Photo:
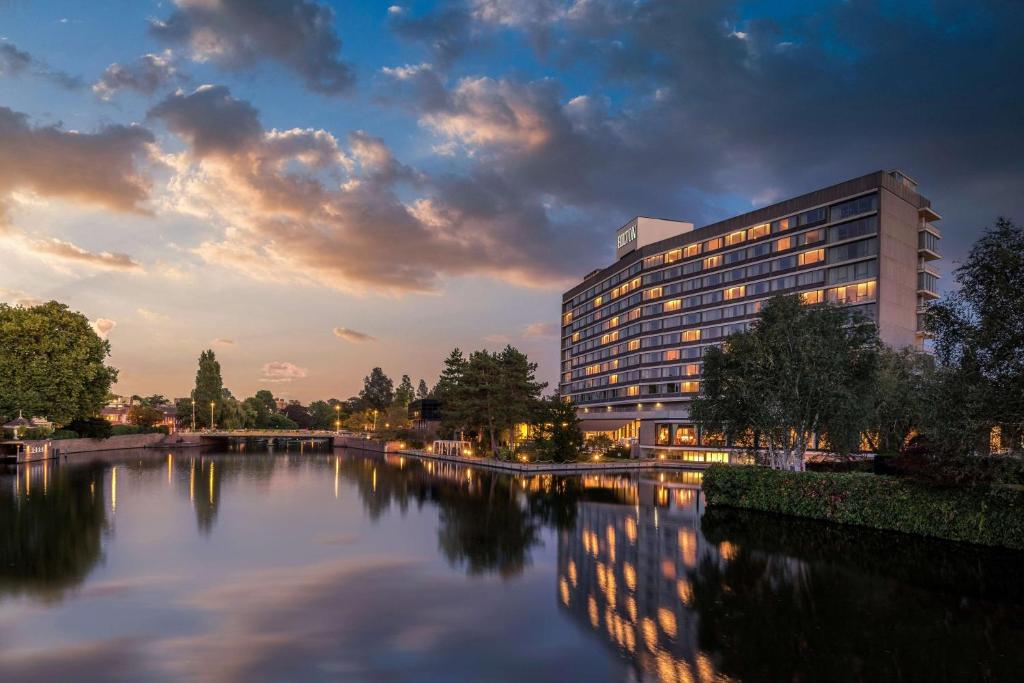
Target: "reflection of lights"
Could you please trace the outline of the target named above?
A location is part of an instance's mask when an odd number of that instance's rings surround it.
[[[168,484],[172,484],[172,473],[173,457],[171,453],[168,453],[167,460],[167,476]]]
[[[623,565],[623,574],[626,584],[630,591],[636,591],[636,572],[632,564],[626,561]]]
[[[674,613],[664,607],[658,608],[658,622],[663,632],[670,638],[675,638],[677,634],[677,626]]]
[[[654,622],[648,617],[644,617],[641,621],[640,625],[644,640],[647,647],[651,652],[655,652],[657,647],[657,629]]]
[[[631,623],[635,624],[637,622],[637,618],[638,614],[636,599],[631,596],[627,598],[626,607],[630,617]]]
[[[335,459],[335,468],[334,489],[334,493],[336,500],[339,495],[339,484],[340,464],[340,460],[337,456]]]
[[[637,530],[636,519],[633,517],[627,517],[625,521],[625,528],[626,536],[630,544],[635,544],[637,537]]]
[[[688,607],[691,606],[693,599],[693,594],[691,586],[686,579],[681,578],[677,582],[677,593],[680,601],[683,605]]]
[[[211,505],[213,504],[214,492],[214,462],[210,462],[209,483],[209,501]]]
[[[117,481],[117,468],[116,466],[112,468],[111,477],[111,494],[112,512],[116,510]]]
[[[560,596],[561,600],[564,605],[569,606],[570,602],[570,594],[568,582],[567,582],[564,577],[559,579],[559,588]]]
[[[588,600],[587,605],[588,613],[592,626],[596,628],[599,624],[599,617],[598,608],[596,602],[592,596],[588,596]]]
[[[372,473],[372,490],[375,494],[377,487],[377,472],[376,468],[373,468]]]
[[[737,553],[737,547],[727,541],[723,541],[719,546],[719,551],[723,559],[730,561],[736,557]]]
[[[686,566],[692,568],[696,566],[696,561],[697,541],[695,531],[691,529],[681,528],[678,533],[678,543],[682,560]]]
[[[576,587],[577,583],[577,570],[576,565],[574,561],[570,559],[568,565],[568,573],[569,579],[573,587]]]
[[[190,479],[189,492],[190,502],[194,500],[195,476],[194,458],[190,463]]]

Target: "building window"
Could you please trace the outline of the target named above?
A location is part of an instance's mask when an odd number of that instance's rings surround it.
[[[656,445],[667,446],[670,444],[670,425],[664,424],[656,424]]]
[[[685,247],[683,251],[683,255],[687,258],[695,256],[701,254],[701,246],[698,242],[698,244],[692,244]]]
[[[661,297],[663,292],[663,287],[654,287],[644,291],[644,299],[649,300]]]
[[[663,310],[666,312],[678,311],[681,307],[681,300],[676,299],[665,302]]]
[[[674,425],[673,446],[687,446],[696,444],[696,430],[694,426],[680,425]]]
[[[748,231],[748,239],[753,240],[758,239],[767,235],[770,233],[770,225],[766,223],[750,228]]]
[[[868,196],[862,197],[832,206],[830,210],[832,221],[839,220],[871,211],[877,210],[878,206],[878,194],[873,194]]]
[[[726,441],[723,433],[719,431],[708,430],[704,430],[701,435],[702,446],[716,446],[718,447],[725,446]]]
[[[798,260],[799,266],[805,266],[824,261],[825,253],[824,249],[815,249],[799,254]]]
[[[687,381],[681,383],[680,388],[681,393],[697,393],[699,390],[699,381]]]
[[[745,286],[743,285],[727,288],[724,292],[724,300],[730,300],[738,298],[745,296]]]
[[[680,353],[678,349],[672,349],[670,350],[666,350],[663,354],[663,361],[675,361],[680,359]]]
[[[690,330],[685,330],[682,334],[682,341],[687,342],[699,341],[701,337],[701,329],[692,329]]]
[[[600,306],[602,303],[602,298],[603,297],[599,296],[595,298],[593,302],[593,306],[596,307]]]
[[[639,386],[634,385],[627,388],[626,393],[627,396],[635,396],[639,395]]]
[[[695,363],[691,363],[684,366],[684,374],[687,376],[694,376],[700,374],[700,365]]]
[[[746,231],[742,230],[731,233],[724,238],[724,242],[726,246],[730,246],[741,243],[746,240]]]
[[[784,237],[776,240],[774,246],[774,251],[778,252],[788,250],[793,246],[793,242],[791,237]]]
[[[821,303],[824,299],[824,290],[814,290],[816,291],[805,292],[800,294],[801,303],[808,304],[816,304]]]
[[[665,263],[672,263],[678,261],[682,258],[682,253],[681,249],[678,249],[667,252],[665,256]]]
[[[618,382],[618,376],[617,374],[613,374],[609,376],[608,380],[609,384],[614,384]]]
[[[712,251],[718,249],[722,247],[722,238],[719,237],[705,241],[703,244],[703,252]]]
[[[829,290],[829,300],[842,304],[851,304],[874,299],[876,291],[876,282],[872,280],[867,282],[833,288]]]
[[[705,270],[717,267],[721,265],[722,261],[721,255],[717,255],[715,256],[710,256],[705,258],[703,266]]]
[[[637,351],[640,347],[640,340],[635,339],[628,342],[627,347],[628,351]]]

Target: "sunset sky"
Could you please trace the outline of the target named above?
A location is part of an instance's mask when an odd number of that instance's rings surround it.
[[[714,0],[474,0],[402,3],[295,0],[60,1],[0,0],[0,300],[25,303],[56,298],[87,315],[112,344],[120,394],[188,395],[201,349],[215,349],[228,387],[241,398],[261,388],[304,401],[355,394],[371,366],[433,383],[448,350],[517,345],[540,363],[542,378],[554,383],[557,370],[560,292],[614,256],[614,230],[636,214],[693,221],[697,226],[873,170],[897,167],[916,179],[942,217],[945,274],[998,214],[1024,221],[1024,153],[1020,75],[1024,70],[1024,2],[925,2],[718,2]]]

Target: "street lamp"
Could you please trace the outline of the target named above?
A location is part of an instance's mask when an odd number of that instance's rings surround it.
[[[213,430],[215,425],[214,422],[214,414],[215,402],[211,400],[210,405],[210,414],[211,418],[210,423],[210,427],[211,431]]]
[[[373,423],[372,430],[376,432],[376,423],[378,411],[379,410],[375,409],[373,411]]]
[[[334,406],[334,409],[336,413],[336,433],[340,433],[340,411],[341,405],[336,403]]]

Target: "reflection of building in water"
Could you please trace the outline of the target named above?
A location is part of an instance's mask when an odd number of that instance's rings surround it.
[[[639,502],[634,506],[586,502],[579,503],[576,526],[559,533],[557,590],[559,605],[635,665],[635,674],[639,680],[674,682],[721,680],[710,657],[701,652],[697,645],[697,620],[689,574],[705,556],[717,561],[720,552],[700,534],[700,516],[704,508],[697,476],[686,482],[688,472],[665,476],[670,480],[662,483],[660,475],[641,479],[637,487]]]

